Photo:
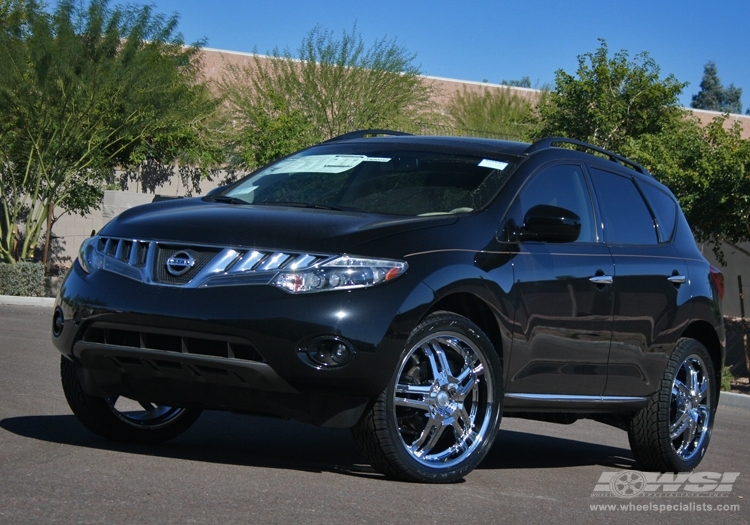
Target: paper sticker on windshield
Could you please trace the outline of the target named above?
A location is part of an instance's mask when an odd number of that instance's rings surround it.
[[[309,156],[283,160],[268,170],[268,173],[294,173],[303,172],[326,173],[338,173],[352,169],[368,158],[362,155],[313,155]]]
[[[363,159],[363,160],[367,162],[378,162],[385,163],[389,162],[392,158],[372,157],[367,157]]]
[[[483,159],[478,165],[480,167],[485,167],[500,170],[504,170],[508,165],[508,163],[500,161],[487,159]]]

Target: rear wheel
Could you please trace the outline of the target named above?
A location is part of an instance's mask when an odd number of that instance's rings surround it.
[[[695,339],[683,338],[677,343],[667,366],[659,389],[650,400],[648,405],[639,411],[631,420],[628,433],[631,449],[642,469],[663,472],[691,471],[700,463],[708,446],[713,424],[713,418],[717,401],[717,394],[713,362],[704,345]]]
[[[502,400],[501,366],[493,345],[480,328],[466,318],[448,312],[438,312],[427,317],[411,334],[391,383],[352,430],[359,447],[376,469],[393,478],[421,482],[450,482],[462,478],[479,464],[491,447],[499,427]]]
[[[144,401],[135,401],[119,396],[101,398],[88,395],[83,391],[77,372],[77,365],[65,357],[61,357],[61,377],[63,389],[70,408],[84,426],[98,435],[112,441],[147,444],[155,444],[174,438],[189,428],[201,414],[201,410],[159,405]]]

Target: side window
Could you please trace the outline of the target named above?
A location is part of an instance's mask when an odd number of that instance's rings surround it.
[[[650,245],[657,244],[657,235],[654,220],[640,192],[631,178],[593,168],[591,170],[593,183],[599,202],[599,206],[602,216],[604,239],[607,243],[616,244],[631,244]]]
[[[677,214],[677,205],[672,197],[660,189],[647,183],[641,183],[639,185],[651,207],[657,221],[659,242],[667,242],[671,239],[674,232]]]
[[[590,196],[581,167],[574,165],[558,165],[545,169],[537,174],[524,186],[511,207],[508,216],[507,224],[523,225],[526,214],[532,207],[540,205],[548,205],[566,209],[573,212],[581,218],[581,232],[576,242],[596,242],[596,233]]]

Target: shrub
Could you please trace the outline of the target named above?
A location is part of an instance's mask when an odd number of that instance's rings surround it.
[[[722,371],[721,380],[721,391],[731,391],[731,382],[734,378],[729,366],[725,366]]]
[[[13,264],[5,263],[0,263],[0,295],[27,296],[32,296],[45,297],[45,274],[44,267],[41,263],[22,262]]]

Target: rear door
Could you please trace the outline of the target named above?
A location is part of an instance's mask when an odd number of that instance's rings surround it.
[[[658,387],[655,383],[661,376],[668,356],[689,316],[689,308],[680,308],[690,300],[687,266],[671,242],[676,220],[676,204],[672,198],[655,185],[643,182],[637,183],[632,176],[591,167],[590,173],[597,196],[604,238],[614,260],[614,323],[605,396],[647,396]]]

